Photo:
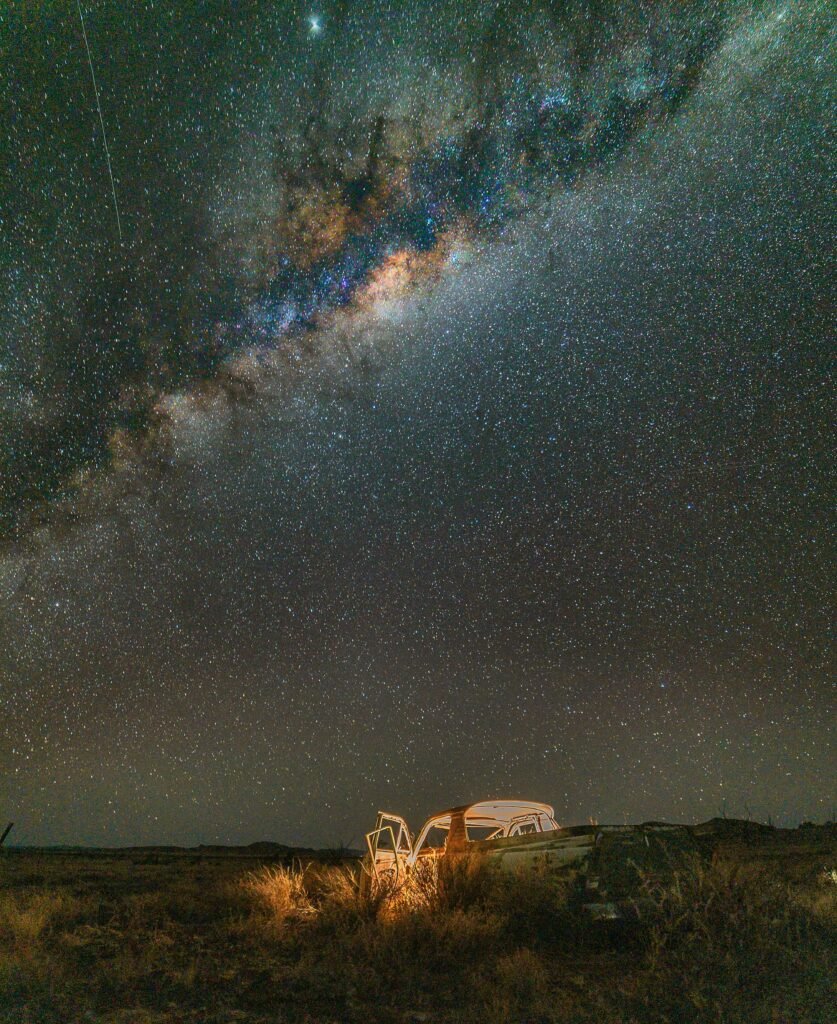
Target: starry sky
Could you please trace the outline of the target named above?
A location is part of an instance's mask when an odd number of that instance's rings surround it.
[[[17,842],[107,845],[255,841],[358,846],[378,807],[405,813],[415,828],[434,809],[498,795],[550,801],[560,822],[698,821],[723,813],[791,824],[834,817],[831,498],[833,153],[830,126],[836,23],[829,3],[642,0],[215,2],[81,2],[102,115],[100,119],[77,5],[44,0],[0,8],[0,625],[0,819],[15,819]]]

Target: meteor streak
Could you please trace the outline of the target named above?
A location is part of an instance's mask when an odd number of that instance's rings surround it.
[[[107,166],[111,184],[114,206],[120,242],[123,238],[114,179],[112,171],[111,161],[97,83],[96,79],[80,0],[77,0],[77,4],[93,87],[102,133]]]

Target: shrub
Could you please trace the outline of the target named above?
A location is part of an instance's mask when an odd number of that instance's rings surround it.
[[[778,1020],[825,1023],[830,981],[834,974],[835,931],[824,913],[820,921],[810,912],[812,904],[789,887],[774,871],[716,858],[709,866],[696,859],[675,875],[673,882],[659,892],[660,917],[646,932],[644,971],[628,1004],[639,1021],[705,1024],[713,1020],[725,1024],[774,1024]]]
[[[314,908],[305,886],[305,872],[298,868],[279,866],[277,867],[266,867],[246,875],[242,882],[243,887],[254,899],[258,908],[269,916],[277,925],[282,926],[309,916]]]

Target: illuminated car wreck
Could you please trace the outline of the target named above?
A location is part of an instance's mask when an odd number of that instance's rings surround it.
[[[378,813],[375,829],[366,836],[369,868],[374,878],[398,880],[420,860],[463,854],[473,851],[486,852],[490,850],[502,859],[524,851],[532,856],[546,835],[553,839],[561,829],[554,819],[554,811],[549,805],[525,801],[500,800],[482,802],[450,809],[429,817],[414,838],[403,817],[383,811]]]
[[[520,800],[495,800],[460,806],[432,815],[414,836],[403,817],[380,810],[374,829],[366,835],[367,852],[363,862],[371,884],[400,885],[418,865],[436,860],[470,856],[483,857],[505,869],[540,867],[547,870],[570,870],[577,874],[585,908],[595,918],[621,918],[642,913],[644,900],[637,898],[644,885],[669,873],[678,853],[694,854],[698,848],[692,830],[685,826],[658,823],[616,826],[591,825],[563,827],[555,821],[553,808],[545,803]]]

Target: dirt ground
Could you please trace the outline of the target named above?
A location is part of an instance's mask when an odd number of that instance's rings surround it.
[[[837,830],[824,826],[784,831],[730,823],[703,838],[704,855],[675,865],[665,884],[648,887],[657,909],[638,923],[592,923],[577,901],[574,879],[543,872],[499,874],[479,863],[453,868],[395,893],[361,892],[356,863],[305,863],[245,856],[143,851],[46,852],[10,849],[0,852],[0,1023],[5,1024],[201,1024],[307,1022],[532,1022],[578,1024],[703,1024],[831,1024],[837,993]]]

